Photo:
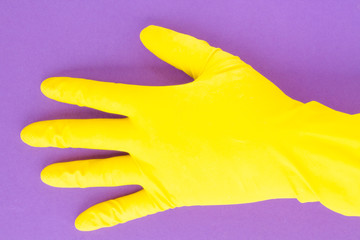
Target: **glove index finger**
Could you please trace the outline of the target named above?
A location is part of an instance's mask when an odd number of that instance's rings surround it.
[[[144,99],[150,91],[148,86],[133,85],[108,82],[103,82],[79,78],[63,77],[52,77],[52,78],[45,79],[41,85],[41,90],[44,95],[54,100],[66,103],[93,108],[105,112],[130,116],[133,115],[136,110],[136,105],[141,105]]]

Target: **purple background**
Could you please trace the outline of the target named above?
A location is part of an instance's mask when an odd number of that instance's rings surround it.
[[[300,204],[297,200],[271,200],[259,203],[229,206],[186,207],[164,212],[114,227],[91,232],[78,232],[72,224],[78,214],[95,203],[136,191],[137,186],[110,188],[75,189],[60,189],[49,187],[40,181],[40,170],[50,163],[97,157],[106,157],[119,153],[93,150],[69,149],[41,149],[29,147],[21,142],[19,134],[23,127],[35,121],[59,118],[80,118],[109,117],[109,115],[90,109],[67,105],[47,99],[40,93],[40,83],[45,78],[60,75],[143,85],[163,85],[184,83],[190,81],[186,75],[157,59],[143,47],[139,39],[140,30],[150,24],[160,25],[204,39],[213,45],[239,56],[276,84],[291,97],[301,101],[316,100],[335,109],[350,113],[360,113],[360,2],[348,0],[291,1],[287,0],[178,1],[159,0],[143,1],[92,1],[88,0],[62,1],[19,1],[1,0],[0,5],[0,107],[1,118],[0,131],[0,239],[127,239],[333,239],[360,239],[360,217],[345,217],[329,210],[317,203]]]

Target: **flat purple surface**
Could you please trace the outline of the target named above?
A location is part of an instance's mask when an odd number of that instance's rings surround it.
[[[0,132],[0,239],[35,239],[39,240],[76,239],[124,239],[129,240],[158,239],[238,239],[360,239],[360,218],[342,216],[327,209],[318,203],[301,204],[296,200],[271,200],[258,203],[228,206],[187,207],[171,210],[114,227],[91,232],[78,232],[73,225],[76,216],[91,205],[135,191],[137,187],[77,189],[56,189],[43,184],[40,179],[40,172],[43,167],[54,162],[100,157],[106,157],[119,153],[113,152],[75,149],[33,148],[22,143],[19,135],[22,128],[31,122],[59,118],[82,118],[105,117],[110,115],[90,109],[67,105],[47,99],[40,93],[40,84],[44,78],[55,76],[67,76],[143,85],[163,85],[184,83],[190,81],[186,75],[159,60],[144,48],[139,39],[140,30],[150,24],[163,26],[207,40],[211,44],[239,56],[277,85],[291,97],[304,102],[316,100],[335,109],[349,113],[360,113],[360,2],[356,0],[297,1],[281,0],[272,1],[264,0],[199,1],[195,0],[170,1],[166,0],[136,1],[97,1],[91,0],[19,1],[1,0],[0,5],[0,108],[1,117]]]

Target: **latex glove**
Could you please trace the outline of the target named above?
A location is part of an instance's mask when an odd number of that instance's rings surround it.
[[[158,57],[195,78],[194,82],[173,86],[137,86],[63,77],[49,78],[42,83],[41,90],[47,97],[63,102],[129,116],[122,119],[109,119],[57,120],[38,122],[29,125],[21,133],[22,140],[33,147],[85,148],[126,151],[129,155],[99,160],[87,160],[53,164],[42,170],[41,177],[44,182],[54,187],[80,187],[113,186],[136,184],[144,187],[139,192],[95,205],[82,213],[75,221],[76,228],[86,231],[111,226],[171,208],[183,206],[230,204],[246,203],[279,198],[297,198],[300,202],[319,201],[330,209],[346,215],[360,215],[359,129],[354,128],[359,122],[359,116],[353,116],[332,110],[316,102],[304,104],[288,97],[277,87],[237,57],[209,45],[204,41],[157,26],[149,26],[142,31],[140,37],[144,45]]]

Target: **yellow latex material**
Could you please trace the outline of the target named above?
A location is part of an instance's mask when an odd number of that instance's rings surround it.
[[[63,77],[49,78],[42,83],[41,90],[48,97],[61,102],[94,108],[102,111],[128,116],[121,119],[76,119],[43,121],[31,124],[22,131],[21,136],[24,142],[35,147],[87,148],[126,151],[129,155],[103,159],[86,160],[53,164],[42,170],[41,179],[47,184],[57,187],[80,187],[113,186],[136,184],[143,186],[143,190],[127,196],[97,204],[84,212],[76,219],[75,224],[79,230],[88,231],[111,226],[175,207],[198,205],[240,204],[279,198],[297,198],[300,202],[319,201],[333,211],[346,215],[360,215],[360,146],[359,115],[350,115],[333,110],[317,102],[302,103],[287,96],[277,87],[237,57],[223,51],[193,37],[157,26],[149,26],[142,31],[140,37],[144,45],[158,57],[194,78],[194,82],[173,86],[138,86]]]

